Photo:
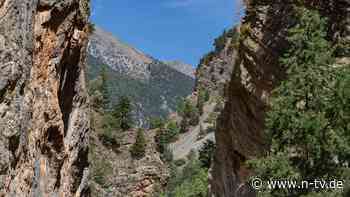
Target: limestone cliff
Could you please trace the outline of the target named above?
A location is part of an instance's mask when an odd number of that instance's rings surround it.
[[[147,197],[156,196],[156,193],[162,190],[166,183],[169,177],[169,171],[168,167],[160,158],[160,154],[157,150],[157,146],[155,140],[156,130],[148,130],[144,133],[147,144],[145,151],[145,156],[140,158],[133,158],[130,152],[132,146],[135,142],[137,133],[137,129],[132,129],[125,131],[114,129],[109,132],[104,128],[101,114],[95,111],[91,115],[92,119],[91,122],[92,128],[90,142],[90,158],[91,190],[92,197]]]
[[[215,121],[219,113],[222,109],[223,104],[224,88],[231,78],[232,68],[236,54],[236,48],[238,35],[237,28],[233,28],[219,36],[214,43],[215,49],[202,58],[196,70],[196,80],[194,92],[189,96],[186,99],[195,105],[201,112],[199,115],[199,120],[197,124],[189,127],[188,131],[179,135],[177,140],[169,145],[172,151],[175,159],[186,159],[186,158],[190,152],[199,150],[207,140],[215,141],[214,133],[215,127]],[[177,122],[181,126],[182,117],[179,117],[179,114],[174,114],[170,118]],[[207,96],[203,95],[204,91]]]
[[[295,20],[293,16],[295,1],[277,0],[273,1],[269,0],[262,1],[258,0],[246,0],[246,14],[240,28],[240,41],[239,48],[230,84],[226,92],[227,100],[223,111],[218,120],[216,134],[217,148],[214,159],[211,175],[210,195],[218,197],[231,197],[256,196],[253,192],[249,190],[246,184],[246,180],[250,173],[243,164],[247,160],[263,153],[266,148],[264,141],[264,118],[271,90],[285,77],[281,66],[278,60],[281,54],[288,45],[285,39],[287,29],[293,25]],[[307,7],[320,10],[320,13],[330,19],[330,27],[329,38],[336,42],[340,42],[349,44],[350,38],[350,1],[346,0],[333,0],[331,1],[321,0],[313,1],[305,1]],[[349,57],[349,54],[342,54],[340,55]],[[347,58],[339,57],[343,60]]]
[[[84,74],[85,54],[89,29],[88,23],[89,11],[89,0],[66,0],[58,1],[50,0],[30,1],[16,0],[0,0],[0,145],[1,153],[0,170],[2,195],[24,197],[33,196],[87,196],[87,150],[89,123]]]
[[[196,70],[196,90],[204,89],[208,91],[212,95],[223,96],[225,84],[226,84],[230,81],[233,68],[232,65],[236,63],[234,63],[237,51],[237,45],[239,33],[238,32],[238,27],[234,27],[226,32],[226,31],[216,39],[216,42],[214,42],[215,50],[209,53],[202,58],[199,65]]]

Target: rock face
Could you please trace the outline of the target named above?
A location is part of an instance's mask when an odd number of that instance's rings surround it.
[[[60,1],[44,0],[37,1],[7,0],[0,0],[0,7],[0,132],[0,150],[1,154],[0,171],[2,183],[0,188],[5,196],[87,196],[87,150],[89,123],[84,71],[86,50],[88,34],[89,0],[64,0]]]
[[[135,143],[137,132],[135,128],[128,131],[121,131],[113,130],[116,141],[113,145],[106,143],[103,138],[103,130],[99,129],[101,123],[98,119],[99,116],[96,112],[94,116],[95,120],[94,122],[95,128],[91,135],[91,149],[90,153],[91,165],[90,169],[92,177],[91,182],[91,190],[92,196],[101,197],[151,197],[156,195],[166,184],[169,177],[169,171],[168,167],[160,158],[160,154],[156,149],[156,144],[154,138],[156,134],[156,130],[145,131],[145,137],[147,144],[145,151],[145,156],[141,158],[132,158],[130,151],[130,147]]]
[[[230,81],[232,72],[237,50],[233,47],[236,45],[236,41],[231,35],[238,35],[237,28],[230,30],[231,34],[224,34],[219,37],[223,40],[224,45],[221,49],[217,49],[204,56],[196,70],[196,80],[195,89],[192,95],[186,98],[196,105],[198,105],[198,98],[199,91],[205,90],[209,95],[209,100],[203,103],[202,112],[199,117],[199,121],[197,125],[191,126],[187,132],[179,135],[178,139],[169,146],[173,153],[174,159],[185,159],[188,154],[192,151],[198,151],[207,140],[215,141],[214,130],[215,132],[215,121],[223,106],[224,86]],[[181,124],[177,117],[174,117],[174,120]]]
[[[264,118],[267,107],[268,100],[272,89],[285,77],[282,69],[278,61],[281,54],[287,46],[286,37],[286,30],[294,24],[293,12],[294,1],[276,0],[278,1],[269,1],[247,0],[246,5],[247,13],[241,25],[240,31],[241,34],[239,48],[230,84],[226,92],[227,100],[223,111],[218,120],[218,124],[216,133],[217,149],[214,158],[210,181],[210,196],[223,197],[235,197],[256,196],[245,186],[246,180],[250,173],[243,164],[246,160],[257,156],[264,152],[267,148],[264,142]],[[305,1],[310,8],[319,9],[322,14],[330,19],[330,38],[336,42],[340,41],[349,44],[350,28],[350,1],[346,0],[322,1]]]
[[[208,91],[212,95],[217,95],[223,96],[224,90],[225,85],[230,81],[233,69],[232,65],[236,63],[234,63],[237,52],[236,48],[237,43],[236,39],[231,36],[227,35],[221,35],[222,39],[224,39],[224,47],[217,51],[209,53],[206,57],[204,57],[199,65],[196,70],[196,90],[203,88]],[[238,36],[238,29],[239,28],[235,27],[229,31]]]

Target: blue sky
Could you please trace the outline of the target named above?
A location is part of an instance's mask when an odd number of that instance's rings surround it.
[[[95,24],[112,33],[122,41],[131,45],[149,55],[161,60],[179,60],[192,65],[196,66],[203,55],[211,50],[213,39],[220,35],[224,29],[230,27],[234,24],[238,23],[242,12],[240,6],[239,0],[92,0],[92,20]]]

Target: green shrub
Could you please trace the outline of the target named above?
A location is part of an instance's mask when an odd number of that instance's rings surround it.
[[[202,57],[200,61],[200,65],[203,64],[203,65],[207,65],[212,61],[216,54],[214,53],[216,52],[209,52],[209,53]]]
[[[145,138],[143,129],[138,129],[136,138],[135,143],[131,146],[130,150],[131,156],[138,159],[144,157],[146,152],[147,143]]]
[[[197,103],[197,107],[201,116],[202,112],[203,114],[203,109],[204,105],[208,100],[209,102],[210,96],[208,90],[203,89],[205,88],[200,88],[198,91]]]
[[[168,142],[172,142],[176,140],[178,135],[180,131],[180,129],[175,121],[169,121],[169,122],[166,127],[166,132],[165,130],[166,137]]]
[[[204,121],[207,123],[211,124],[215,124],[218,116],[218,113],[214,112],[211,112],[208,116],[208,118]]]
[[[251,24],[249,23],[247,23],[242,25],[241,24],[240,33],[241,31],[240,36],[240,40],[244,40],[245,39],[249,36],[250,36],[251,30],[251,26],[250,28]]]
[[[191,102],[192,101],[186,100],[184,105],[183,120],[181,121],[180,130],[183,133],[188,131],[189,126],[194,126],[198,124],[199,122],[199,113],[198,108],[194,106]]]
[[[98,184],[105,188],[108,187],[108,182],[107,178],[112,172],[112,167],[109,161],[101,158],[99,156],[101,155],[96,155],[95,149],[94,146],[91,146],[89,153],[89,159],[91,164],[90,169],[91,167],[91,174],[92,180],[93,180]]]
[[[202,167],[210,169],[209,168],[211,164],[211,161],[214,154],[215,148],[216,147],[214,142],[211,140],[207,140],[200,149],[199,152],[199,160],[200,162]]]
[[[168,162],[172,160],[172,153],[169,149],[168,146],[171,142],[175,141],[178,135],[180,130],[177,125],[176,122],[172,121],[171,121],[167,124],[166,128],[160,129],[157,131],[157,135],[155,136],[155,140],[157,145],[157,149],[161,154],[163,162],[164,161],[168,161]]]
[[[102,108],[106,110],[107,109],[110,102],[109,97],[108,85],[107,83],[108,77],[105,66],[103,66],[101,71],[100,74],[101,83],[98,89],[101,92],[102,96]]]
[[[193,152],[189,158],[187,163],[179,170],[174,163],[170,165],[170,179],[167,186],[166,191],[160,196],[177,197],[207,197],[208,179],[208,171],[206,168],[202,168],[199,161]]]
[[[176,112],[181,116],[185,115],[184,114],[185,106],[185,99],[179,99],[176,106]]]
[[[111,130],[112,129],[108,129],[103,132],[103,133],[98,136],[100,140],[103,144],[105,146],[112,149],[114,151],[118,151],[119,146],[120,148],[120,143],[116,140],[117,138],[115,134],[115,131]]]
[[[159,129],[164,128],[165,124],[165,122],[163,118],[159,117],[154,117],[150,119],[150,129],[154,129],[159,128]]]
[[[164,161],[168,163],[171,163],[173,160],[173,154],[171,150],[168,145],[165,145],[163,153],[162,152],[161,157],[162,161]]]

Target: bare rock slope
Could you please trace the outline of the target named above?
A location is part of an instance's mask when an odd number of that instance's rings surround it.
[[[137,134],[137,129],[131,129],[127,131],[113,130],[114,143],[107,141],[105,136],[106,132],[102,127],[101,114],[96,112],[92,114],[93,119],[92,124],[93,126],[90,141],[90,154],[91,190],[92,196],[97,197],[144,197],[155,196],[157,192],[161,191],[166,184],[169,177],[169,170],[167,165],[160,159],[160,154],[157,150],[155,140],[156,130],[144,131],[146,141],[145,154],[142,158],[133,158],[130,152],[132,146],[135,142]]]
[[[86,95],[84,74],[85,56],[88,34],[89,0],[64,0],[60,1],[44,0],[39,1],[7,0],[0,0],[0,7],[0,146],[1,158],[0,167],[1,183],[0,187],[3,195],[21,197],[36,196],[87,196],[87,134],[89,127],[88,108],[86,102]]]
[[[150,74],[149,72],[148,65],[154,60],[147,56],[138,50],[125,44],[115,37],[109,32],[105,31],[97,26],[90,38],[88,50],[90,55],[95,58],[100,60],[104,64],[110,66],[113,70],[117,71],[122,74],[128,75],[134,78],[143,79],[148,79]]]
[[[152,63],[159,61],[154,58],[129,45],[129,44],[123,42],[117,38],[111,33],[106,31],[99,27],[96,27],[93,33],[90,38],[88,50],[89,55],[96,59],[100,62],[111,67],[115,71],[135,79],[148,80],[151,75],[150,68]],[[179,61],[171,61],[167,62],[163,62],[165,66],[168,66],[194,79],[193,69],[191,65],[186,64]]]

